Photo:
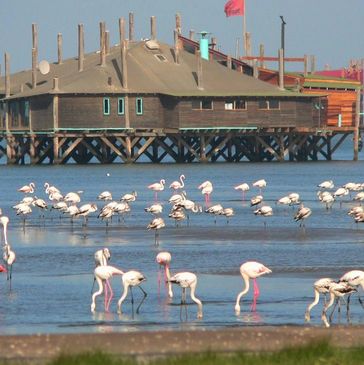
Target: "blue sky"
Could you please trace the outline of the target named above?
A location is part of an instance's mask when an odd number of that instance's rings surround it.
[[[37,23],[39,31],[39,60],[45,59],[53,63],[57,58],[57,33],[63,33],[64,58],[77,56],[77,25],[83,22],[85,31],[85,46],[87,52],[98,50],[99,21],[105,21],[113,44],[118,43],[118,18],[124,16],[127,20],[129,11],[134,12],[136,40],[150,35],[150,16],[154,15],[157,19],[157,36],[161,41],[172,44],[176,12],[180,13],[182,18],[182,31],[187,37],[190,29],[197,31],[205,30],[210,32],[217,38],[220,49],[225,52],[234,55],[236,40],[242,33],[242,17],[226,17],[223,10],[226,0],[104,0],[100,1],[88,0],[1,0],[0,39],[1,62],[3,74],[4,51],[9,52],[11,59],[11,72],[31,68],[31,23]],[[333,69],[347,66],[350,59],[359,59],[364,57],[364,39],[362,34],[364,10],[364,2],[360,0],[246,0],[247,29],[252,35],[253,54],[257,54],[261,43],[265,45],[266,54],[275,56],[280,45],[281,20],[278,16],[283,15],[286,21],[286,56],[300,57],[305,54],[316,56],[318,69],[322,69],[328,63]]]

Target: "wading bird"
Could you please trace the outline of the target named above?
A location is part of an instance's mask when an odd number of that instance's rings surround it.
[[[311,209],[307,207],[305,207],[302,203],[299,209],[294,216],[294,220],[297,222],[298,221],[300,221],[300,227],[305,227],[305,225],[304,220],[308,218],[312,213]]]
[[[9,218],[6,216],[1,216],[0,218],[0,222],[3,226],[4,243],[3,246],[3,259],[6,265],[7,279],[8,281],[9,279],[10,288],[11,290],[12,269],[14,263],[16,259],[16,255],[14,251],[11,250],[11,247],[7,239],[7,227],[9,222]]]
[[[305,321],[308,322],[310,321],[310,312],[314,306],[315,306],[319,303],[320,295],[320,294],[324,294],[325,296],[325,305],[326,303],[326,294],[329,293],[330,285],[336,282],[333,279],[329,278],[322,278],[316,281],[315,281],[313,286],[314,288],[314,301],[308,305],[308,306],[305,313]]]
[[[35,185],[32,181],[29,185],[25,185],[18,189],[17,191],[20,192],[27,194],[29,193],[33,193],[35,190]]]
[[[148,224],[147,229],[150,230],[154,230],[155,232],[155,244],[156,246],[159,245],[159,230],[164,227],[165,227],[165,223],[163,219],[164,218],[159,217],[157,218],[155,218]]]
[[[161,179],[160,182],[157,182],[152,184],[148,186],[148,189],[150,189],[154,191],[154,197],[156,203],[158,200],[158,192],[163,191],[165,186],[165,180],[163,179]]]
[[[179,178],[179,181],[173,181],[169,186],[170,189],[177,190],[182,189],[184,186],[185,175],[181,174]]]
[[[251,307],[251,311],[256,311],[256,301],[260,294],[259,288],[256,279],[261,276],[273,272],[268,268],[260,263],[252,261],[248,261],[240,266],[240,273],[245,283],[245,287],[242,292],[239,293],[236,300],[235,312],[237,316],[240,312],[240,300],[249,290],[249,280],[252,279],[254,284],[254,290],[253,303]]]
[[[210,196],[213,191],[213,186],[211,182],[210,181],[206,181],[204,182],[198,186],[198,188],[205,197],[205,206],[208,207],[210,203]]]

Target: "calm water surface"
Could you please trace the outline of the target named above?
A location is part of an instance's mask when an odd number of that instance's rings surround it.
[[[364,269],[364,226],[356,226],[346,212],[354,203],[347,196],[341,207],[337,201],[330,212],[316,200],[316,185],[324,180],[333,179],[336,187],[348,182],[364,182],[364,161],[355,162],[338,160],[333,162],[185,165],[148,165],[126,166],[121,165],[12,167],[1,166],[2,178],[0,182],[0,206],[9,218],[9,240],[17,254],[17,260],[13,270],[13,287],[10,292],[5,274],[0,276],[0,334],[9,334],[134,331],[143,330],[210,328],[230,326],[297,324],[304,325],[304,310],[313,297],[312,283],[320,277],[329,276],[337,278],[350,269]],[[109,189],[117,201],[125,193],[137,190],[138,197],[124,223],[115,220],[107,227],[97,219],[97,214],[91,217],[87,228],[83,228],[81,218],[72,225],[67,217],[60,218],[57,212],[47,212],[43,221],[35,208],[24,228],[20,218],[14,215],[13,207],[23,196],[15,190],[30,181],[36,182],[36,196],[46,198],[42,186],[46,181],[57,186],[63,192],[83,190],[82,202],[96,202],[100,208],[102,203],[96,201],[97,194]],[[203,197],[196,186],[208,179],[215,184],[211,202],[234,208],[236,214],[227,225],[225,217],[218,217],[216,225],[213,217],[206,214],[191,215],[189,227],[184,221],[178,228],[168,217],[170,192],[168,188],[159,195],[164,205],[163,216],[168,226],[160,232],[160,247],[154,246],[154,233],[145,229],[152,217],[143,211],[153,200],[153,194],[145,186],[162,178],[169,184],[182,173],[186,176],[186,191],[189,198],[203,204]],[[106,245],[112,252],[111,264],[125,270],[136,269],[143,272],[148,280],[143,286],[148,295],[138,314],[133,313],[129,296],[123,307],[124,313],[120,316],[116,314],[116,303],[121,294],[120,278],[113,278],[115,294],[110,313],[103,312],[103,299],[99,297],[95,315],[90,312],[94,251]],[[197,296],[204,302],[204,319],[196,320],[196,305],[187,305],[187,317],[180,307],[180,289],[175,287],[173,300],[167,299],[165,288],[158,289],[158,267],[155,262],[155,256],[161,249],[172,252],[172,271],[194,271],[198,276]],[[243,298],[241,316],[234,316],[234,304],[237,293],[242,290],[243,284],[238,267],[247,260],[257,260],[272,268],[273,274],[259,279],[261,293],[256,314],[249,311],[253,292]],[[240,194],[232,189],[234,185],[244,182],[251,183],[264,177],[268,184],[264,192],[265,202],[273,206],[274,215],[266,219],[255,216],[247,201],[242,202]],[[297,208],[275,206],[274,201],[291,192],[299,192],[303,201],[314,211],[302,230],[292,219]],[[356,299],[352,299],[352,324],[364,324],[364,313]],[[312,325],[320,325],[321,302],[312,312]],[[142,293],[136,288],[134,293],[138,305]],[[248,199],[259,191],[252,188],[247,195]],[[352,154],[350,149],[343,157],[351,160]],[[347,323],[344,315],[340,323]]]

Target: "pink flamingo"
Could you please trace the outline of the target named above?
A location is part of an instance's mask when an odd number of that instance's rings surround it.
[[[169,185],[169,189],[170,188],[174,190],[178,190],[183,188],[184,186],[185,175],[182,174],[181,176],[180,174],[179,181],[174,181]]]
[[[156,257],[156,261],[160,266],[160,267],[164,266],[164,273],[165,281],[168,285],[168,295],[171,299],[173,296],[173,294],[171,282],[168,280],[170,279],[169,268],[171,260],[171,254],[168,252],[160,252]],[[161,280],[160,273],[158,273],[158,290],[160,293],[160,284]]]
[[[213,190],[213,186],[211,182],[210,181],[206,181],[204,182],[198,186],[198,188],[205,197],[205,203],[206,207],[209,206],[210,200],[210,194],[211,194]]]
[[[7,226],[9,222],[9,218],[6,216],[1,216],[0,221],[0,222],[3,226],[4,243],[3,248],[3,259],[6,264],[7,280],[9,280],[10,291],[11,290],[12,268],[13,264],[16,260],[16,255],[14,251],[12,250],[10,245],[7,240]]]
[[[2,272],[6,273],[7,271],[5,267],[1,265],[0,266],[0,274]]]
[[[154,191],[155,202],[157,202],[157,195],[159,191],[163,191],[164,189],[165,184],[165,180],[163,179],[161,179],[160,182],[157,182],[152,184],[148,186],[148,189],[150,189]]]
[[[111,300],[113,296],[113,291],[111,286],[108,280],[115,275],[122,275],[125,273],[119,269],[109,265],[104,266],[100,265],[95,268],[94,273],[95,278],[100,288],[92,295],[91,312],[95,312],[96,306],[96,297],[102,294],[105,286],[105,294],[104,301],[105,311],[109,311],[109,307]],[[110,295],[108,295],[108,288],[110,291]]]
[[[245,194],[250,188],[248,184],[247,183],[243,183],[234,187],[235,190],[240,191],[238,190],[242,191],[242,201],[246,200],[245,199]]]
[[[249,280],[253,278],[254,286],[254,292],[253,303],[251,307],[251,311],[256,311],[256,302],[258,297],[260,293],[258,285],[256,281],[256,278],[261,276],[265,274],[268,274],[272,272],[269,268],[260,263],[251,261],[245,263],[240,266],[240,272],[243,278],[245,284],[245,288],[242,292],[238,294],[235,307],[235,312],[237,316],[240,312],[240,300],[242,296],[246,294],[249,290]]]
[[[35,189],[35,185],[32,181],[29,185],[25,185],[18,189],[16,190],[19,192],[25,193],[25,194],[29,193],[33,193]]]

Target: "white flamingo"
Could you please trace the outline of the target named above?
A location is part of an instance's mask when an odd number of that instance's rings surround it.
[[[154,230],[155,232],[155,245],[158,245],[159,243],[159,230],[165,227],[165,223],[163,219],[164,218],[159,217],[157,218],[155,218],[148,224],[147,229],[150,230]]]
[[[9,218],[6,216],[0,216],[0,221],[3,226],[4,245],[3,246],[3,259],[6,265],[7,271],[7,281],[8,279],[10,284],[10,288],[11,290],[12,269],[14,263],[16,259],[16,255],[14,251],[11,250],[11,247],[7,239],[7,227],[9,222]]]
[[[300,221],[300,227],[305,227],[305,223],[304,222],[312,213],[311,209],[307,207],[305,207],[302,203],[299,209],[294,216],[294,220],[297,222],[298,221]]]
[[[262,193],[262,189],[266,187],[267,185],[267,183],[265,179],[261,179],[256,181],[252,184],[254,187],[258,187],[260,191],[260,195]]]
[[[213,191],[213,186],[211,182],[207,180],[198,186],[198,188],[205,197],[205,203],[206,207],[208,207],[210,203],[210,196]]]
[[[141,306],[147,295],[147,294],[141,286],[139,285],[146,280],[145,276],[141,273],[138,271],[133,270],[126,272],[122,275],[122,279],[123,291],[122,295],[118,301],[117,307],[118,307],[117,311],[120,315],[122,312],[122,304],[127,296],[129,287],[131,291],[131,301],[132,305],[134,304],[134,300],[132,290],[133,287],[138,287],[142,292],[144,296],[141,302],[136,310],[136,313],[139,313],[140,306]]]
[[[169,268],[171,261],[171,255],[170,253],[165,251],[166,252],[161,252],[157,254],[156,258],[156,262],[161,266],[159,267],[164,267],[164,271],[165,281],[167,283],[168,287],[168,295],[171,299],[173,297],[173,293],[172,286],[170,280],[170,273]],[[158,286],[160,292],[160,275],[158,275]]]
[[[108,311],[111,300],[113,296],[113,291],[109,281],[114,275],[123,275],[124,273],[123,271],[110,265],[104,266],[97,266],[94,271],[94,276],[97,282],[99,287],[97,291],[92,295],[91,312],[95,312],[96,308],[96,298],[104,292],[104,285],[105,287],[105,294],[104,301],[105,311]],[[111,292],[108,295],[108,289]]]
[[[35,185],[32,181],[29,185],[25,185],[18,189],[17,190],[18,192],[27,193],[25,194],[30,193],[34,193],[35,189]]]
[[[179,178],[179,181],[173,181],[169,186],[170,189],[177,190],[182,189],[184,186],[185,175],[183,174],[181,174]]]
[[[316,281],[315,281],[313,286],[314,288],[314,301],[308,305],[308,306],[305,313],[305,321],[308,322],[310,321],[310,313],[313,307],[317,305],[319,303],[320,295],[320,294],[324,294],[325,296],[325,305],[326,303],[326,294],[330,292],[329,291],[331,284],[335,282],[333,279],[329,278],[322,278]]]
[[[120,200],[124,202],[128,202],[127,203],[135,201],[137,197],[137,192],[135,191],[131,192],[133,193],[129,193],[122,196]]]
[[[272,271],[261,263],[252,261],[244,262],[240,267],[240,273],[245,283],[245,287],[242,292],[239,293],[236,300],[235,312],[237,316],[240,312],[240,300],[249,290],[249,280],[253,278],[254,288],[254,292],[253,303],[251,308],[252,312],[256,310],[256,301],[260,294],[259,288],[256,279],[261,276],[267,274],[271,273]]]
[[[152,184],[148,186],[148,189],[150,189],[154,191],[154,195],[155,201],[156,203],[158,199],[158,192],[163,191],[165,186],[165,180],[163,179],[161,179],[160,182],[157,182]]]
[[[238,191],[241,191],[242,193],[242,199],[244,202],[245,198],[245,194],[250,188],[248,184],[247,183],[243,183],[241,184],[240,184],[236,186],[234,186],[234,189]]]
[[[153,204],[148,207],[147,207],[144,209],[145,211],[150,213],[154,215],[156,215],[161,214],[163,210],[163,206],[161,204],[157,203],[158,204]]]
[[[333,180],[328,180],[324,181],[322,183],[318,184],[318,187],[321,189],[333,189],[334,187],[334,185]]]
[[[112,199],[112,193],[109,191],[105,191],[101,192],[98,196],[97,199],[107,201],[111,201]]]

